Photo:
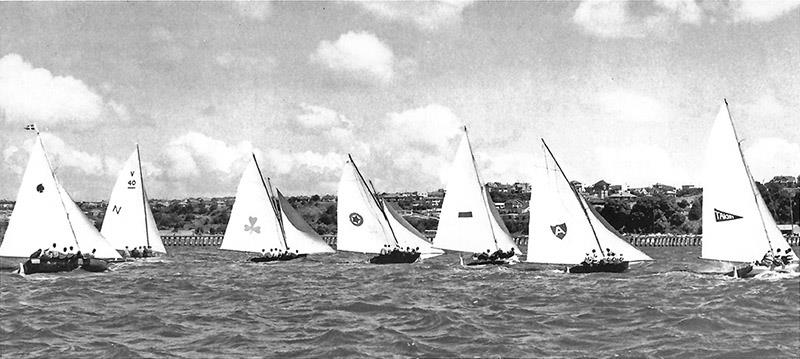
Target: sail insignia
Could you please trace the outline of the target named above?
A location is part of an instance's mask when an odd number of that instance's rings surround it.
[[[714,215],[716,223],[717,222],[729,221],[744,218],[741,216],[721,211],[715,208],[714,211]]]
[[[557,238],[562,239],[567,235],[567,227],[566,223],[560,223],[562,224],[552,225],[550,227],[552,232]]]

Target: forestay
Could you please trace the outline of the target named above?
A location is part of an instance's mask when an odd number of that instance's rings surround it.
[[[154,252],[166,253],[155,223],[153,216],[148,204],[141,167],[138,144],[120,171],[113,189],[106,211],[101,232],[112,244],[117,250],[123,250],[126,246],[130,249],[142,246],[151,246]]]
[[[409,223],[393,208],[393,204],[383,201],[383,210],[387,213],[387,218],[395,234],[398,243],[401,248],[409,247],[413,249],[418,249],[422,258],[429,258],[444,254],[444,251],[432,247],[432,244],[426,240],[424,236]]]
[[[738,139],[726,102],[720,108],[711,131],[705,157],[705,170],[703,180],[703,233],[701,257],[707,259],[740,262],[750,262],[761,259],[764,254],[775,249],[785,249],[790,247],[780,233],[758,190],[748,169],[741,151]]]
[[[384,245],[396,246],[397,242],[384,214],[354,164],[350,159],[345,164],[338,187],[337,222],[337,250],[367,253],[379,253]]]
[[[485,188],[480,179],[475,165],[474,158],[465,129],[463,136],[449,172],[449,177],[443,202],[436,236],[433,241],[433,247],[457,251],[477,253],[484,252],[488,249],[493,252],[498,249],[509,250],[513,248],[519,254],[519,250],[514,244],[510,236],[495,216],[492,215],[490,208],[493,204],[489,198]]]
[[[237,189],[235,200],[220,249],[261,253],[262,249],[268,251],[274,248],[286,250],[283,234],[274,208],[254,155],[253,155],[243,174]]]
[[[651,260],[651,258],[624,241],[613,229],[608,227],[586,201],[574,190],[552,155],[543,143],[542,148],[541,159],[534,169],[531,198],[528,247],[526,260],[529,262],[555,264],[577,264],[583,261],[588,253],[595,250],[599,258],[603,258],[606,247],[616,254],[623,254],[627,261],[640,261]]]
[[[280,192],[276,190],[276,195],[281,213],[286,242],[291,250],[297,250],[302,254],[327,253],[331,253],[335,252],[305,221]]]

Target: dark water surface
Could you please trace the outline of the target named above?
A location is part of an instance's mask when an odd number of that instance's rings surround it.
[[[644,248],[657,262],[635,266],[624,274],[569,275],[525,264],[481,269],[463,269],[453,254],[410,265],[366,265],[367,256],[343,253],[308,258],[302,261],[265,265],[244,262],[245,256],[208,248],[170,248],[171,255],[158,262],[126,263],[114,266],[111,272],[97,274],[80,271],[65,274],[20,276],[0,273],[0,356],[5,357],[253,357],[509,357],[796,358],[800,352],[800,279],[796,274],[743,280],[696,273],[712,266],[697,259],[700,247]]]

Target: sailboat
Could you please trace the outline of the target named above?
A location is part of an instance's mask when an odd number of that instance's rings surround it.
[[[758,274],[769,270],[796,271],[798,267],[797,258],[778,228],[754,182],[752,175],[742,153],[739,139],[729,112],[727,100],[721,106],[712,128],[706,153],[703,193],[702,228],[703,232],[701,258],[705,259],[735,263],[744,263],[726,274],[739,277]],[[766,266],[753,263],[767,256],[770,261],[776,257],[795,258],[789,265]]]
[[[369,261],[374,264],[412,263],[422,256],[426,258],[442,254],[442,251],[432,248],[430,243],[391,207],[374,193],[356,166],[351,156],[348,155],[348,160],[345,164],[338,187],[337,220],[337,250],[364,253],[379,253]]]
[[[148,249],[145,253],[151,252],[166,254],[166,250],[162,242],[149,204],[142,173],[139,147],[138,144],[120,171],[108,203],[101,231],[102,235],[109,240],[117,251],[123,251],[129,248],[134,249],[141,247]]]
[[[28,163],[23,176],[9,224],[0,247],[0,257],[16,259],[21,258],[26,261],[20,264],[20,274],[68,271],[80,267],[92,271],[102,271],[107,269],[107,264],[100,259],[116,260],[121,258],[113,247],[98,231],[62,186],[54,172],[45,151],[40,134],[37,132]],[[54,251],[66,247],[72,247],[84,254],[92,253],[96,259],[83,260],[76,255],[65,260],[35,256],[53,245]],[[35,130],[34,124],[25,128]]]
[[[305,257],[309,254],[334,252],[310,227],[279,192],[277,196],[271,195],[272,188],[269,179],[264,181],[254,153],[243,174],[237,189],[235,200],[220,249],[245,252],[257,253],[261,256],[250,258],[254,262],[263,262],[282,261]]]
[[[542,139],[542,163],[534,170],[535,176],[532,185],[529,228],[529,238],[526,261],[532,263],[559,265],[568,265],[567,273],[612,272],[622,272],[628,269],[630,262],[649,261],[653,259],[626,242],[613,227],[604,220],[596,211],[575,189],[571,184],[553,155],[546,143]],[[615,255],[609,257],[610,252]]]
[[[517,254],[521,253],[505,226],[478,173],[466,128],[464,127],[461,141],[452,165],[439,220],[437,233],[433,241],[433,247],[441,249],[472,253],[475,260],[466,265],[502,264],[518,262]]]

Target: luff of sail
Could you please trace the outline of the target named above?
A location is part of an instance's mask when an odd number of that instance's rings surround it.
[[[286,199],[279,190],[276,190],[276,195],[280,210],[287,244],[292,250],[297,250],[302,254],[331,253],[335,252],[308,224]]]
[[[713,124],[706,152],[705,169],[703,180],[703,232],[701,258],[737,262],[750,262],[761,259],[766,252],[773,254],[773,250],[790,248],[786,241],[780,233],[757,188],[744,159],[726,101],[721,106]]]
[[[652,259],[626,242],[600,218],[596,211],[574,189],[543,141],[541,159],[535,167],[532,185],[529,228],[529,238],[526,262],[556,264],[577,264],[583,261],[587,253],[595,250],[599,258],[603,258],[606,247],[616,254],[623,254],[627,261],[646,261]]]
[[[429,258],[444,254],[444,251],[433,247],[431,243],[426,240],[423,234],[418,231],[409,223],[394,209],[394,205],[382,200],[384,210],[387,214],[387,218],[394,231],[398,244],[402,248],[410,247],[418,250],[422,258]]]
[[[118,250],[122,250],[127,247],[131,249],[143,246],[150,246],[154,252],[167,253],[159,235],[147,198],[141,167],[139,149],[137,144],[136,148],[125,163],[120,171],[111,194],[106,211],[101,232],[112,244]]]
[[[61,186],[48,161],[41,138],[38,134],[31,149],[31,154],[23,176],[9,224],[0,247],[0,257],[27,257],[38,249],[51,247],[54,242],[58,250],[72,246],[83,252],[89,252],[93,249],[97,249],[96,258],[119,258],[118,254],[100,234]]]
[[[492,202],[489,197],[485,187],[479,178],[469,140],[465,129],[464,134],[452,164],[440,215],[437,233],[433,241],[434,247],[443,249],[476,253],[484,252],[488,249],[492,252],[498,249],[507,251],[513,248],[517,254],[521,252],[513,242],[510,235],[498,221],[491,211]]]
[[[266,251],[275,248],[285,250],[286,246],[279,222],[254,155],[253,156],[244,171],[237,189],[235,200],[220,249],[237,251],[261,253],[262,249]]]
[[[338,200],[337,207],[337,250],[365,253],[379,253],[386,244],[394,247],[397,243],[389,223],[374,196],[366,184],[352,160],[348,160],[344,166],[337,193]]]

